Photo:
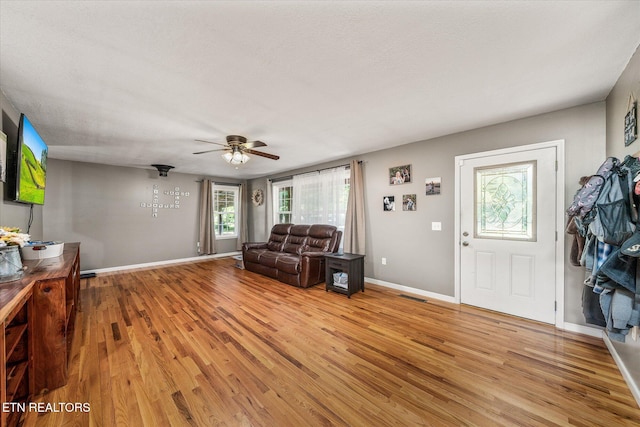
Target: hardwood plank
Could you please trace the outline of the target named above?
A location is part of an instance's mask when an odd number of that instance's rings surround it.
[[[23,426],[74,425],[270,426],[299,425],[352,426],[431,425],[623,426],[640,424],[640,411],[602,341],[546,325],[475,308],[428,300],[423,302],[402,297],[396,291],[367,283],[367,292],[354,294],[350,300],[338,293],[326,293],[323,285],[301,290],[235,267],[232,258],[102,275],[83,281],[81,293],[83,311],[78,314],[68,385],[35,400],[42,402],[89,402],[92,410],[87,414],[63,413],[27,414]]]

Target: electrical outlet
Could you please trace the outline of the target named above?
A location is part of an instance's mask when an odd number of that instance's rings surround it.
[[[382,265],[386,265],[387,263],[387,259],[383,257],[381,260]]]
[[[435,231],[440,231],[442,230],[442,226],[441,222],[432,222],[432,230]]]

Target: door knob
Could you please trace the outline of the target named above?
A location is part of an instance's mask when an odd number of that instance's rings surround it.
[[[469,246],[469,242],[468,241],[464,241],[463,240],[462,245],[466,247],[467,246]]]
[[[468,235],[469,237],[469,233],[465,231],[464,233],[463,231],[463,236],[467,237]]]

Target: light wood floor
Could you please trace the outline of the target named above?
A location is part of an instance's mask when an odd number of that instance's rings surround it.
[[[640,411],[606,348],[599,339],[556,330],[554,327],[472,308],[433,301],[417,301],[403,297],[400,292],[373,285],[349,299],[339,294],[325,292],[323,285],[301,290],[234,267],[231,258],[108,275],[82,281],[83,310],[77,320],[68,385],[38,398],[37,402],[89,402],[91,412],[27,414],[24,426],[379,426],[433,425],[616,426],[640,424]]]

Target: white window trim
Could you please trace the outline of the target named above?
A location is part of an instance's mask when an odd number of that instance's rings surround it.
[[[272,183],[272,214],[271,212],[273,224],[278,224],[279,216],[279,210],[278,212],[279,204],[279,189],[283,187],[293,187],[293,179],[284,180]]]
[[[216,241],[217,240],[237,239],[239,226],[238,221],[238,214],[239,192],[239,186],[222,185],[218,185],[214,184],[212,187],[212,194],[214,206],[214,215],[216,214],[215,207],[215,203],[216,191],[230,191],[234,193],[235,220],[235,225],[233,229],[237,231],[233,234],[218,235],[216,227],[213,224]]]

